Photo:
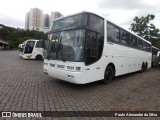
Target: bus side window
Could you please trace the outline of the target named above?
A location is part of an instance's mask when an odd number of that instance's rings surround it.
[[[123,30],[121,30],[121,43],[125,45],[130,45],[130,34],[127,32]]]
[[[43,41],[41,40],[42,41],[37,41],[36,46],[36,48],[42,48],[43,46]]]
[[[109,23],[107,23],[107,41],[115,42],[119,42],[120,40],[120,29],[117,28],[113,25]]]
[[[146,43],[147,42],[143,41],[143,50],[145,50],[146,52],[147,48]]]
[[[131,41],[130,42],[131,46],[136,47],[137,47],[137,37],[136,37],[132,35],[131,36]]]
[[[150,52],[151,52],[151,48],[150,44],[147,43],[146,46],[147,44],[147,51]]]
[[[152,47],[149,43],[149,52],[152,52]]]
[[[139,49],[142,49],[143,48],[142,44],[142,40],[140,39],[138,39],[137,45]]]
[[[116,42],[120,42],[120,29],[116,28],[115,29],[115,40]]]
[[[90,29],[103,34],[104,32],[104,19],[94,15],[90,14],[89,17],[90,18],[89,23],[89,27]]]
[[[114,41],[115,37],[114,36],[114,26],[108,23],[107,26],[107,40],[110,41]]]

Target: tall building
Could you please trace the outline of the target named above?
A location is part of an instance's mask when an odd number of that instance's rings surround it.
[[[42,31],[43,29],[43,11],[37,8],[32,8],[30,9],[29,20],[29,29],[32,30],[38,30]]]
[[[25,16],[25,29],[28,30],[29,28],[29,12],[27,12]]]
[[[54,20],[59,17],[64,16],[59,12],[51,12],[51,16],[47,14],[43,14],[43,11],[38,8],[31,8],[29,12],[26,13],[25,20],[25,29],[28,30],[26,29],[31,30],[37,30],[45,32],[48,32],[52,24],[53,20]]]
[[[44,28],[49,28],[50,26],[49,21],[50,23],[50,16],[47,14],[45,14],[44,17]]]
[[[59,12],[51,12],[50,22],[50,26],[51,26],[54,20],[58,18],[64,16]]]
[[[29,12],[26,13],[25,20],[25,29],[33,30],[37,30],[42,31],[43,29],[43,11],[37,8],[31,8]]]
[[[46,14],[44,14],[44,19],[43,32],[48,32],[50,28],[50,15]]]

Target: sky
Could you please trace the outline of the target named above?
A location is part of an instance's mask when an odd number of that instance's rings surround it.
[[[36,7],[42,10],[43,10],[44,15],[46,13],[51,14],[51,11],[57,11],[61,12],[64,16],[67,15],[73,14],[78,12],[85,11],[96,12],[122,27],[127,29],[129,28],[131,23],[133,23],[133,18],[136,16],[140,17],[145,16],[149,14],[154,14],[155,16],[155,20],[151,22],[157,27],[160,28],[160,0],[0,0],[0,24],[4,24],[4,25],[13,27],[18,28],[16,27],[24,28],[25,24],[25,13],[29,11],[31,7],[32,8],[36,8]]]

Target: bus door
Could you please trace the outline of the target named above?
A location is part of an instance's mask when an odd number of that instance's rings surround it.
[[[27,41],[24,51],[24,54],[31,54],[33,51],[35,43],[35,41]]]

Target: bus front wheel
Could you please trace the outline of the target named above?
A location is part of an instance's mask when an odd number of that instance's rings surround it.
[[[106,84],[112,80],[113,80],[114,76],[114,71],[113,67],[109,65],[110,66],[107,66],[106,70],[105,70],[103,83]]]

